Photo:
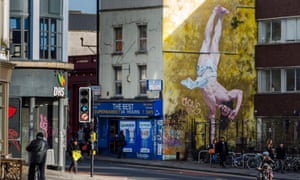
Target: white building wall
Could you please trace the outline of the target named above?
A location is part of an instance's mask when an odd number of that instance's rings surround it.
[[[139,76],[138,65],[147,65],[147,79],[163,79],[163,65],[162,42],[162,10],[161,6],[156,8],[130,9],[119,11],[105,11],[101,12],[100,19],[100,76],[99,80],[102,88],[103,98],[109,98],[114,95],[114,75],[113,66],[122,66],[122,96],[125,98],[133,98],[139,95]],[[137,38],[138,40],[138,29],[137,25],[140,23],[146,23],[148,31],[147,34],[148,38],[147,43],[147,54],[136,54],[138,47]],[[113,26],[122,25],[123,33],[123,55],[111,55],[114,51],[114,31]],[[149,93],[147,97],[156,98],[158,97],[158,93]],[[127,82],[127,76],[129,72],[129,64],[130,66],[130,72],[131,82]]]
[[[97,38],[96,31],[69,31],[69,44],[68,48],[69,46],[68,52],[69,56],[74,56],[89,55],[93,55],[97,54],[96,44]],[[83,43],[84,47],[81,46],[81,39],[79,38],[83,38]]]

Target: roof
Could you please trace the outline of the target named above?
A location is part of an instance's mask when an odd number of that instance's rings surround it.
[[[70,11],[69,14],[69,29],[70,31],[75,30],[93,31],[95,31],[97,30],[97,24],[96,19],[97,21],[97,15],[95,14],[84,14],[79,11]]]

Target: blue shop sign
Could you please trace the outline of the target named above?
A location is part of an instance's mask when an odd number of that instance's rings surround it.
[[[159,101],[149,102],[104,102],[96,103],[94,106],[95,113],[99,116],[107,117],[112,116],[140,116],[138,117],[147,116],[162,116],[162,104],[160,99]]]

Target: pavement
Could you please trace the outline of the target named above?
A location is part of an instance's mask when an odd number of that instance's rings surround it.
[[[180,160],[148,160],[128,158],[123,158],[119,159],[115,157],[111,156],[107,156],[95,155],[95,161],[105,161],[122,163],[131,164],[139,164],[145,166],[150,166],[172,168],[176,168],[186,170],[196,170],[208,172],[214,172],[227,174],[246,175],[253,176],[253,179],[256,179],[257,172],[255,169],[251,169],[239,167],[233,167],[228,165],[224,168],[218,167],[220,166],[216,164],[211,167],[210,164],[191,160],[184,160],[186,161]],[[104,175],[100,173],[94,173],[92,177],[91,177],[90,173],[86,172],[80,172],[76,174],[70,173],[66,171],[46,169],[46,180],[87,180],[91,179],[96,180],[128,180],[129,178],[122,176],[108,175],[106,174]],[[274,179],[281,180],[300,180],[300,172],[288,171],[283,174],[278,172],[274,172]],[[24,166],[23,171],[22,180],[26,180],[27,178],[28,166]]]

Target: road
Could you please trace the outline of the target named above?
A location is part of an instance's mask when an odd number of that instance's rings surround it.
[[[169,179],[176,180],[183,180],[181,179],[190,180],[245,180],[252,179],[254,178],[247,175],[243,176],[231,174],[225,174],[210,172],[199,171],[178,169],[170,168],[154,167],[138,165],[110,162],[96,161],[94,165],[94,170],[93,175],[102,175],[114,177],[123,177],[128,180],[165,180]],[[85,172],[90,173],[90,162],[86,160],[79,162],[79,172]]]

